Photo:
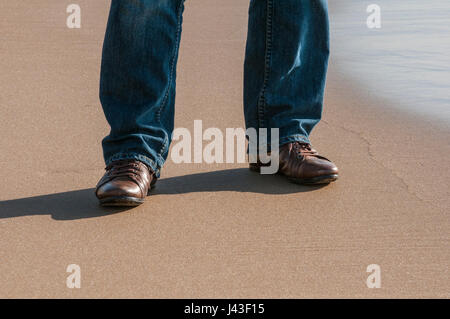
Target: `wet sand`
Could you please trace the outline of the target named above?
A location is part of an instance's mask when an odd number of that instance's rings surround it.
[[[353,82],[363,82],[365,86],[377,92],[377,96],[384,96],[398,103],[390,103],[390,107],[395,107],[419,114],[423,117],[443,122],[450,130],[450,56],[446,53],[450,51],[450,28],[448,12],[450,12],[450,2],[445,0],[431,0],[427,1],[417,0],[403,1],[381,0],[376,2],[380,9],[380,28],[371,29],[367,27],[366,18],[363,14],[371,2],[358,0],[329,1],[333,11],[331,26],[334,33],[333,47],[333,56],[339,61],[334,65],[348,75]]]
[[[313,133],[312,140],[316,148],[336,162],[341,170],[341,180],[321,189],[290,184],[278,176],[260,176],[247,170],[246,165],[166,164],[156,189],[143,206],[127,210],[99,208],[92,189],[104,171],[100,141],[109,131],[98,100],[98,83],[101,46],[108,12],[108,1],[77,1],[82,9],[82,28],[70,30],[65,26],[67,2],[48,0],[38,6],[31,0],[5,3],[0,4],[2,39],[0,46],[0,167],[3,182],[0,187],[0,297],[86,298],[90,297],[187,298],[408,297],[450,297],[449,263],[450,259],[449,132],[447,127],[392,107],[396,102],[380,98],[376,91],[349,80],[349,75],[336,66],[338,61],[332,58],[328,80],[324,118]],[[203,127],[242,127],[242,69],[247,17],[247,0],[197,0],[187,2],[178,71],[176,126],[192,128],[194,119],[203,119]],[[66,266],[77,263],[81,268],[81,289],[67,289],[66,284]],[[368,289],[366,267],[371,264],[381,265],[381,289]]]

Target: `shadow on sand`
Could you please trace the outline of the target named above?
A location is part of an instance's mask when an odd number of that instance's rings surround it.
[[[303,186],[287,182],[286,178],[276,175],[260,175],[243,168],[209,172],[166,178],[159,180],[156,188],[152,191],[151,196],[180,194],[196,192],[214,192],[227,191],[261,193],[270,195],[296,193],[318,190],[322,186]],[[71,220],[104,216],[122,212],[132,209],[128,207],[108,208],[99,206],[94,194],[94,188],[38,196],[11,200],[0,201],[0,219],[25,216],[40,215],[49,215],[56,220]]]

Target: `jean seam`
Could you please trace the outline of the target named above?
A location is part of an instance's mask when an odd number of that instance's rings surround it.
[[[267,87],[269,74],[270,70],[270,66],[272,55],[272,34],[273,36],[272,28],[273,0],[267,0],[266,25],[266,33],[265,31],[266,41],[265,55],[264,66],[264,73],[263,84],[258,101],[258,115],[257,113],[259,129],[266,127],[265,123],[266,93]]]
[[[156,117],[160,125],[162,126],[161,119],[161,115],[162,109],[166,106],[172,85],[175,67],[175,62],[179,48],[179,46],[181,35],[181,23],[182,7],[184,3],[184,0],[181,0],[178,7],[177,18],[177,27],[175,45],[170,64],[169,84],[167,88],[161,105],[158,110]],[[168,139],[169,138],[165,137],[164,142],[158,154],[161,157],[166,150],[166,148],[168,143]]]

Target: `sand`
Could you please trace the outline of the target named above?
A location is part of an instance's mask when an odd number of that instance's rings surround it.
[[[324,118],[312,135],[314,146],[337,163],[341,171],[341,180],[326,187],[314,188],[295,185],[278,176],[262,176],[249,172],[245,164],[166,164],[157,188],[142,206],[132,209],[105,209],[98,206],[93,189],[104,168],[99,142],[109,131],[97,97],[101,48],[108,11],[108,1],[77,1],[82,9],[82,29],[68,29],[65,23],[67,2],[47,0],[38,4],[28,0],[4,2],[0,5],[2,38],[0,45],[0,169],[2,173],[0,188],[0,297],[85,298],[211,298],[394,297],[450,297],[449,157],[450,151],[448,127],[392,107],[393,101],[379,98],[376,91],[367,89],[337,68],[338,60],[331,59],[326,95]],[[242,71],[248,3],[242,0],[195,0],[187,3],[178,72],[176,126],[192,128],[194,119],[203,119],[203,127],[242,127]],[[380,264],[382,284],[380,289],[368,289],[366,267],[371,264]],[[70,263],[81,266],[81,289],[68,289],[66,268]]]

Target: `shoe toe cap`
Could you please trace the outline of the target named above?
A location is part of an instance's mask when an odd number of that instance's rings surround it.
[[[141,190],[139,186],[134,182],[115,179],[104,184],[97,188],[96,192],[97,198],[101,199],[109,197],[142,197]]]
[[[315,158],[312,160],[308,160],[303,170],[305,175],[308,177],[317,177],[331,175],[338,175],[339,171],[336,165],[332,162],[328,160],[319,158]]]

